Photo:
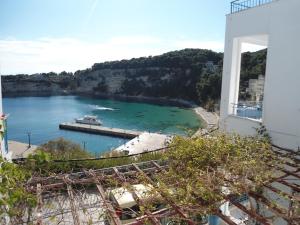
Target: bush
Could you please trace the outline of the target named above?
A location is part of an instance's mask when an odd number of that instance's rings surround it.
[[[129,164],[135,162],[147,161],[152,160],[160,159],[162,157],[162,153],[157,152],[155,153],[149,153],[138,156],[127,157],[123,157],[124,153],[116,151],[104,152],[100,158],[104,158],[95,160],[93,155],[87,151],[81,148],[81,146],[70,141],[61,138],[59,139],[50,141],[43,145],[38,148],[35,154],[28,157],[23,165],[26,169],[33,172],[38,176],[47,176],[59,173],[65,173],[81,171],[83,169],[98,169],[122,165]]]
[[[36,196],[30,193],[26,189],[26,184],[27,180],[31,177],[31,172],[22,168],[21,166],[5,161],[0,157],[0,175],[1,179],[0,192],[0,224],[25,224],[26,222],[25,217],[26,213],[29,214],[31,213],[30,209],[36,206],[37,201]],[[9,217],[10,222],[7,221]]]
[[[213,214],[219,209],[224,193],[227,192],[233,195],[239,195],[259,191],[262,185],[270,181],[274,172],[271,166],[280,164],[280,162],[273,152],[269,143],[256,137],[248,137],[244,138],[239,136],[218,135],[211,137],[204,137],[190,138],[176,137],[172,144],[172,148],[166,152],[164,159],[169,161],[169,168],[166,172],[158,174],[155,177],[159,186],[157,191],[168,194],[170,198],[188,212],[192,214],[196,212],[201,215]]]

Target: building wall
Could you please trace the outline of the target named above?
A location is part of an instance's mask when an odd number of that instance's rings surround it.
[[[7,129],[6,116],[3,115],[2,100],[2,91],[1,78],[1,74],[0,77],[0,156],[1,156],[6,159],[11,160],[11,156],[8,151],[7,133]]]
[[[3,108],[2,103],[2,91],[1,78],[1,73],[0,76],[0,115],[4,114],[3,113],[3,109],[2,106]]]
[[[254,101],[261,101],[263,99],[264,87],[264,76],[260,75],[259,75],[258,79],[250,79],[249,81],[248,88],[246,90],[247,93],[251,95],[251,100]]]
[[[275,2],[236,13],[227,15],[223,75],[220,120],[220,128],[230,132],[237,131],[243,134],[248,133],[249,127],[253,125],[253,121],[249,120],[247,129],[246,123],[244,118],[238,118],[232,123],[228,120],[228,116],[234,113],[232,108],[232,103],[237,103],[238,95],[241,43],[246,42],[265,45],[267,44],[268,48],[266,72],[263,107],[263,115],[262,122],[266,127],[272,138],[273,143],[280,146],[295,149],[300,146],[300,73],[299,67],[300,59],[300,0],[275,0]],[[245,128],[242,132],[240,124]]]

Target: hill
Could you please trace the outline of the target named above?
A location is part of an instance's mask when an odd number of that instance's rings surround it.
[[[58,95],[65,94],[88,95],[107,97],[122,96],[132,96],[138,98],[148,97],[149,98],[179,99],[194,102],[210,109],[220,97],[223,53],[218,53],[210,50],[198,49],[185,49],[183,50],[169,52],[158,56],[154,56],[135,58],[129,60],[113,61],[94,64],[91,68],[70,73],[64,72],[58,74],[54,72],[29,75],[24,74],[18,75],[10,75],[2,77],[2,88],[4,96],[13,95]],[[241,73],[242,79],[250,77],[254,77],[258,75],[259,69],[253,71],[253,64],[258,61],[262,54],[260,53],[248,53],[246,57],[245,65]]]

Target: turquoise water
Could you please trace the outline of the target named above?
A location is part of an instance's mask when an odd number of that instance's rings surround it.
[[[31,143],[38,145],[59,137],[63,137],[80,144],[86,143],[86,147],[90,152],[99,153],[116,147],[127,141],[126,139],[62,130],[58,129],[59,123],[72,121],[76,118],[86,115],[95,115],[103,121],[103,126],[120,128],[144,131],[159,132],[170,134],[185,134],[188,129],[195,129],[199,127],[201,123],[198,117],[193,110],[170,106],[163,106],[144,103],[137,103],[103,99],[99,99],[71,96],[53,96],[51,97],[27,97],[3,98],[3,109],[6,114],[9,114],[8,123],[8,139],[24,142],[28,142],[28,132],[31,132]]]

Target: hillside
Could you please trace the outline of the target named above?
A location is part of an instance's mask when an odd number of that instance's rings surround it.
[[[154,56],[135,58],[128,60],[114,61],[94,64],[91,68],[70,73],[64,72],[57,74],[52,72],[30,75],[11,75],[2,77],[2,88],[4,96],[13,95],[51,95],[70,94],[102,96],[126,96],[145,97],[175,99],[180,99],[194,102],[210,108],[220,97],[221,83],[222,63],[223,53],[217,53],[210,50],[196,49],[185,49],[183,50],[169,52],[158,56]],[[251,63],[255,63],[261,54],[255,55],[249,53],[245,62],[245,71],[242,71],[242,77],[251,77],[258,75],[258,71],[251,71]]]

